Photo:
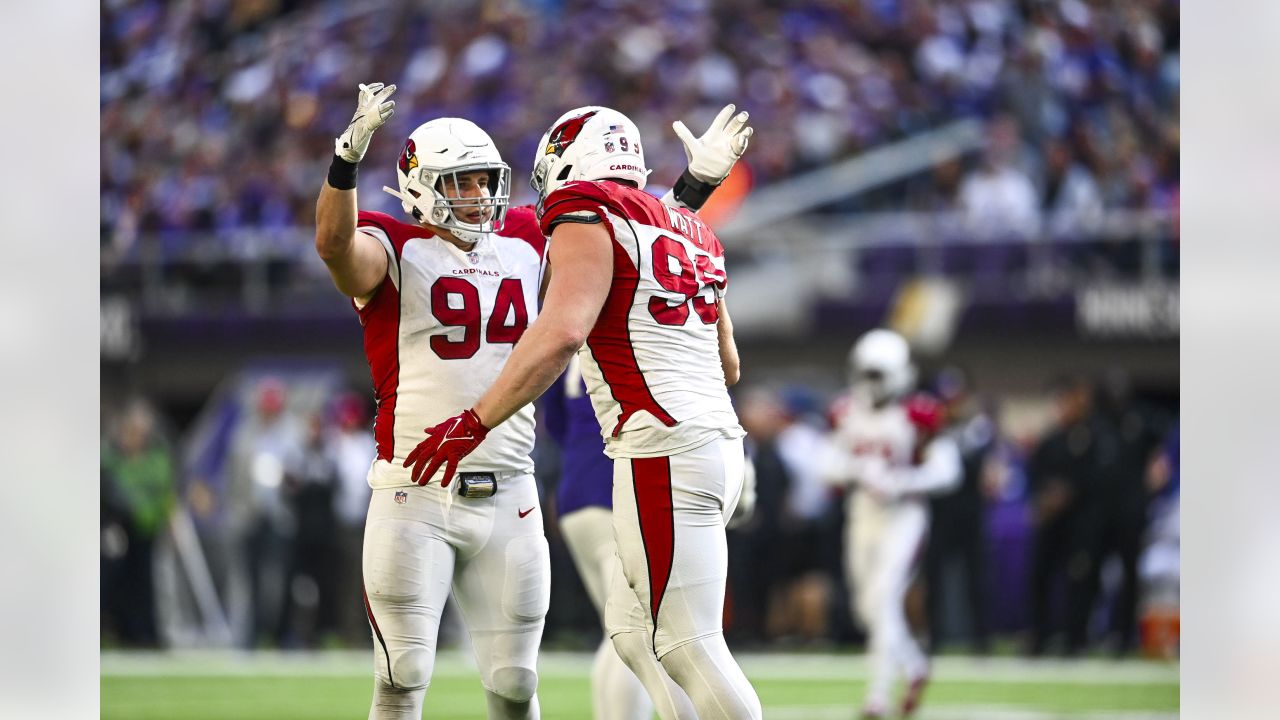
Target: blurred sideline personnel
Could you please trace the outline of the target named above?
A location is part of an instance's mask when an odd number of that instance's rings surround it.
[[[317,203],[317,249],[339,290],[350,297],[360,317],[378,405],[375,429],[377,456],[368,474],[372,491],[363,554],[365,601],[377,658],[371,718],[419,718],[432,671],[441,613],[451,586],[472,640],[491,718],[538,718],[536,659],[549,597],[549,561],[529,455],[534,441],[532,408],[521,412],[461,469],[455,505],[449,476],[436,487],[417,487],[409,450],[421,432],[458,407],[472,403],[497,374],[535,314],[543,277],[545,240],[529,207],[507,213],[509,170],[486,134],[469,121],[445,117],[419,126],[409,137],[398,161],[399,191],[389,190],[418,224],[402,223],[382,213],[356,212],[356,173],[373,133],[394,112],[393,86],[361,85],[358,109],[336,144],[329,175]]]
[[[262,642],[283,645],[288,597],[287,580],[297,518],[284,493],[284,472],[289,458],[298,452],[304,430],[288,406],[287,386],[277,377],[264,377],[255,388],[253,415],[238,425],[229,448],[229,483],[224,496],[223,531],[210,539],[211,565],[222,583],[237,644],[248,649]]]
[[[846,565],[850,584],[854,587],[856,613],[868,631],[872,670],[863,709],[863,718],[883,718],[888,714],[889,694],[900,671],[909,683],[900,705],[899,714],[909,717],[919,705],[929,674],[928,660],[911,635],[903,610],[906,593],[927,537],[929,518],[928,494],[950,491],[961,482],[961,457],[952,437],[940,433],[943,413],[936,400],[921,394],[909,396],[916,378],[905,339],[890,330],[873,329],[858,340],[851,353],[853,384],[844,407],[839,408],[828,459],[824,464],[826,480],[835,484],[855,486],[847,500]]]
[[[1136,647],[1139,584],[1138,563],[1147,529],[1151,492],[1147,484],[1148,469],[1159,455],[1170,423],[1164,415],[1135,398],[1128,375],[1117,367],[1103,374],[1098,383],[1094,423],[1098,428],[1100,442],[1097,491],[1089,496],[1081,509],[1078,537],[1084,556],[1088,558],[1085,603],[1091,614],[1100,592],[1103,565],[1113,556],[1119,561],[1121,583],[1112,608],[1110,628],[1115,634],[1112,651],[1121,657]]]
[[[157,538],[165,531],[176,500],[174,464],[171,449],[159,425],[154,408],[146,399],[131,398],[119,414],[109,419],[110,432],[103,438],[100,455],[102,591],[102,602],[107,625],[114,629],[125,646],[156,647],[160,641],[157,633],[153,547]]]
[[[336,428],[330,440],[339,471],[339,487],[336,505],[339,562],[336,610],[340,633],[344,642],[353,645],[365,642],[369,629],[361,598],[362,542],[370,495],[367,475],[375,455],[375,443],[373,435],[367,428],[368,419],[364,399],[353,392],[345,392],[334,400],[333,409]]]
[[[931,524],[925,562],[930,647],[936,649],[947,641],[945,620],[947,600],[957,594],[948,592],[948,571],[953,561],[959,563],[962,595],[965,599],[969,647],[973,651],[984,655],[990,649],[985,614],[987,605],[985,587],[985,505],[987,493],[988,459],[997,439],[995,423],[983,410],[967,372],[958,367],[948,366],[937,373],[934,385],[944,410],[947,434],[954,440],[960,452],[963,472],[962,481],[955,492],[935,495],[930,502]]]
[[[761,718],[759,699],[724,643],[722,622],[727,560],[725,525],[739,499],[743,483],[743,436],[725,386],[738,381],[739,362],[723,297],[726,284],[722,246],[712,231],[690,211],[670,208],[642,191],[647,175],[637,127],[625,115],[604,107],[585,107],[569,112],[555,122],[540,143],[531,182],[538,194],[540,223],[553,240],[555,268],[540,321],[531,327],[488,392],[475,405],[432,429],[416,452],[416,472],[429,479],[442,465],[447,482],[460,462],[523,407],[548,389],[576,352],[605,440],[605,452],[614,459],[613,528],[623,572],[613,574],[605,618],[617,652],[641,679],[662,718]],[[664,674],[648,662],[656,655]],[[737,152],[746,147],[745,130]]]
[[[1054,425],[1033,450],[1027,468],[1034,531],[1031,583],[1031,635],[1028,652],[1035,657],[1046,652],[1057,627],[1052,612],[1055,586],[1061,573],[1066,572],[1066,653],[1079,653],[1085,645],[1089,611],[1089,559],[1080,538],[1080,517],[1097,474],[1100,434],[1092,415],[1091,388],[1085,377],[1067,376],[1053,380],[1049,389],[1056,415]]]

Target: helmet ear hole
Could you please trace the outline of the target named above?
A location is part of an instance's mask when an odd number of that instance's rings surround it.
[[[572,170],[573,166],[571,165],[566,165],[557,176],[557,181],[562,181],[566,180],[569,176]]]

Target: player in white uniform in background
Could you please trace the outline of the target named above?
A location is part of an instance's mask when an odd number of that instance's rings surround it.
[[[828,456],[822,464],[824,478],[834,484],[853,486],[847,497],[845,553],[847,574],[855,596],[855,614],[868,632],[871,676],[863,708],[863,718],[886,718],[891,690],[900,676],[908,682],[898,712],[909,717],[918,707],[929,676],[928,660],[911,634],[904,613],[904,598],[926,542],[929,519],[926,495],[951,490],[960,483],[962,468],[959,452],[951,439],[940,434],[941,410],[937,403],[923,395],[909,396],[916,380],[906,340],[889,330],[872,330],[856,341],[851,354],[853,385],[843,407],[838,408]]]
[[[625,115],[606,108],[588,107],[569,112],[554,124],[539,147],[532,182],[539,194],[540,225],[551,235],[554,269],[539,322],[532,324],[491,389],[472,407],[435,427],[411,457],[425,480],[443,467],[443,478],[513,415],[552,384],[576,352],[615,468],[613,526],[623,569],[610,590],[605,620],[618,653],[639,675],[663,718],[761,718],[760,700],[726,646],[721,626],[728,558],[724,525],[739,499],[743,481],[743,435],[725,387],[738,379],[738,356],[723,295],[727,284],[722,247],[715,234],[691,212],[670,208],[642,191],[647,175],[637,129]],[[640,657],[657,656],[667,678],[646,678]],[[670,691],[671,680],[688,695],[685,699]]]

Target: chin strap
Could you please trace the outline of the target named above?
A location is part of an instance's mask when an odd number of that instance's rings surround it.
[[[412,197],[402,193],[398,190],[384,185],[381,189],[388,194],[404,202],[412,203],[413,199]]]

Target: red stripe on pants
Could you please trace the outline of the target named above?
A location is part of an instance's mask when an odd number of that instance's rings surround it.
[[[364,605],[369,623],[377,639],[383,650],[387,668],[388,680],[392,688],[396,687],[391,671],[391,665],[388,650],[385,641],[372,610],[368,597],[367,592],[362,583],[362,592]]]
[[[645,551],[649,576],[651,612],[656,631],[659,609],[670,578],[674,552],[674,532],[673,511],[669,457],[631,459],[633,484],[641,533]]]

